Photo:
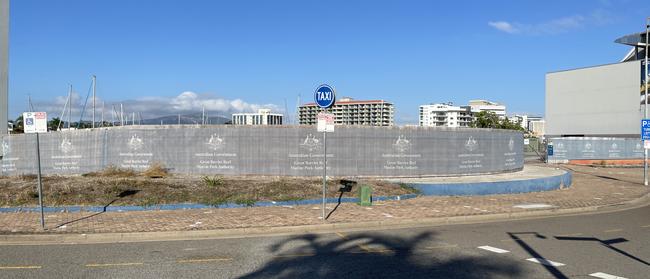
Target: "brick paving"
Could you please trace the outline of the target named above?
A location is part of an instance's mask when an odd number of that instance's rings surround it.
[[[553,191],[522,194],[458,197],[435,197],[431,196],[399,201],[376,202],[369,208],[350,203],[342,203],[329,219],[327,223],[347,223],[396,219],[411,219],[476,215],[530,211],[531,209],[514,208],[514,205],[540,203],[563,209],[617,204],[639,198],[647,194],[650,187],[643,186],[643,168],[600,168],[584,166],[561,166],[573,170],[573,185],[569,188]],[[255,227],[270,227],[321,224],[321,209],[319,205],[300,206],[235,208],[231,209],[208,209],[114,212],[103,212],[45,213],[47,231],[41,230],[39,220],[41,214],[28,212],[12,213],[0,213],[0,234],[59,233],[96,233],[206,230]],[[328,208],[333,208],[336,204],[328,204]]]

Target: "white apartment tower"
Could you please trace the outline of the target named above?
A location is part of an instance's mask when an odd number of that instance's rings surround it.
[[[419,107],[419,125],[427,127],[443,126],[446,127],[468,127],[472,120],[472,116],[470,110],[466,107],[453,106],[450,102],[447,104],[437,104],[423,105]]]

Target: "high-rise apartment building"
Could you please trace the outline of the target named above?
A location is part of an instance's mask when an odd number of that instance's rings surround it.
[[[351,98],[346,97],[336,101],[332,108],[327,111],[335,115],[335,125],[355,125],[378,126],[394,126],[394,108],[393,104],[382,100],[354,100]],[[317,113],[324,111],[314,103],[309,103],[299,107],[299,125],[315,125],[317,121]]]

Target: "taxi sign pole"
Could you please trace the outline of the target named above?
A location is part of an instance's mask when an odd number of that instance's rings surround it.
[[[326,84],[321,84],[323,85],[318,86],[314,94],[314,100],[317,106],[321,108],[326,114],[328,109],[334,105],[335,101],[335,93],[334,89],[330,86]],[[324,152],[323,157],[323,177],[322,210],[322,221],[326,223],[326,205],[327,183],[327,149],[326,134],[328,131],[326,122],[330,120],[328,116],[324,123],[318,124],[323,121],[319,119],[317,121],[317,130],[319,125],[326,124],[322,127],[323,137],[323,147]]]
[[[327,148],[326,135],[327,133],[326,128],[323,132],[324,159],[323,178],[323,182],[322,203],[322,219],[324,223],[326,220],[326,212],[326,203],[327,181]]]

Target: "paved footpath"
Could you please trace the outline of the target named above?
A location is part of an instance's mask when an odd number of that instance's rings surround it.
[[[638,201],[646,196],[650,187],[643,186],[643,168],[600,168],[580,166],[561,166],[573,171],[573,184],[570,188],[554,191],[523,194],[460,197],[434,197],[430,196],[398,201],[375,202],[372,207],[364,207],[350,203],[343,203],[330,216],[326,223],[342,226],[365,223],[378,225],[385,224],[413,224],[434,220],[448,220],[506,218],[542,213],[549,214],[564,212],[595,209],[599,207],[622,204]],[[0,234],[69,233],[116,233],[139,232],[169,232],[178,231],[284,227],[322,224],[320,205],[307,205],[305,206],[263,207],[223,209],[163,210],[158,211],[49,213],[45,213],[46,231],[41,230],[39,222],[40,213],[0,213]],[[337,204],[328,204],[329,211]]]

